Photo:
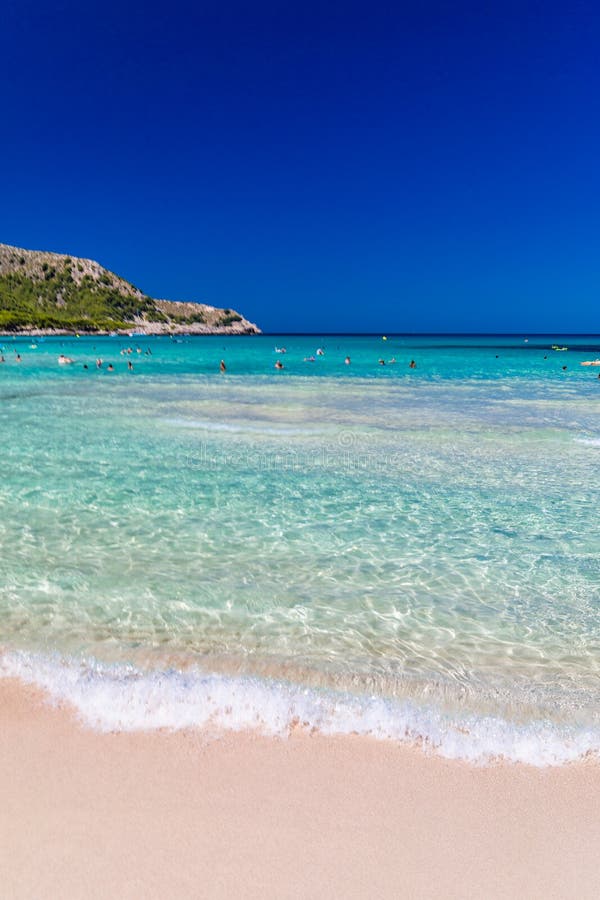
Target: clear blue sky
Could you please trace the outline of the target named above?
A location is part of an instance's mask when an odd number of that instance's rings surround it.
[[[3,0],[0,28],[1,138],[0,242],[94,257],[154,296],[197,300],[238,309],[269,331],[600,331],[600,9],[597,3],[478,3],[226,2],[164,3],[101,0]]]

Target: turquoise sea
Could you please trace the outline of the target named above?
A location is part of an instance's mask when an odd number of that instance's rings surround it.
[[[600,749],[600,368],[579,364],[600,357],[600,336],[276,336],[249,337],[0,338],[5,362],[0,364],[0,674],[39,684],[55,699],[74,704],[85,722],[100,729],[253,727],[283,736],[296,727],[418,743],[446,756],[477,760],[499,757],[538,765],[567,762]],[[59,366],[59,353],[74,360]]]

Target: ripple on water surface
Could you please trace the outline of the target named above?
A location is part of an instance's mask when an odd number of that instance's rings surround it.
[[[102,722],[99,687],[93,697],[82,685],[102,683],[125,724],[128,715],[115,693],[135,682],[139,704],[150,711],[158,678],[182,716],[172,714],[174,727],[191,715],[218,717],[207,687],[225,703],[226,690],[265,727],[285,728],[298,719],[324,728],[427,738],[450,754],[470,755],[456,736],[462,727],[485,755],[497,739],[498,752],[524,760],[525,750],[509,751],[509,727],[515,741],[533,741],[542,759],[544,728],[556,729],[555,761],[592,749],[600,728],[600,567],[597,545],[599,405],[586,380],[563,386],[526,373],[505,380],[452,381],[294,376],[278,382],[261,375],[229,378],[148,371],[141,379],[59,378],[50,370],[22,381],[12,370],[0,386],[3,444],[0,533],[0,641],[11,666],[38,673]]]

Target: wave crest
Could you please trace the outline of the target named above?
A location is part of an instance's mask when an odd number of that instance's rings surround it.
[[[0,656],[0,677],[13,677],[44,690],[54,702],[72,704],[84,724],[100,731],[171,730],[212,728],[236,731],[255,729],[266,735],[284,737],[297,727],[327,735],[358,735],[416,745],[447,758],[483,763],[498,759],[537,766],[560,765],[600,751],[600,730],[558,726],[540,720],[523,725],[497,717],[466,715],[459,720],[433,706],[420,706],[410,700],[398,701],[375,696],[359,697],[342,692],[314,690],[290,683],[246,676],[226,676],[195,671],[184,673],[176,670],[143,672],[131,666],[119,665],[109,666],[93,660],[77,661],[22,652],[6,652]]]

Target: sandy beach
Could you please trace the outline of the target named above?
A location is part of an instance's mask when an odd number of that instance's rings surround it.
[[[600,900],[600,332],[598,312],[598,125],[600,17],[595,4],[221,3],[34,3],[2,4],[0,68],[4,73],[0,261],[0,900]]]
[[[558,768],[538,769],[512,765],[477,767],[426,756],[419,750],[362,738],[329,738],[296,734],[285,742],[244,733],[210,737],[201,733],[97,733],[81,727],[69,710],[50,707],[39,693],[12,680],[0,681],[0,866],[3,897],[133,898],[142,897],[487,897],[591,898],[600,895],[600,765],[594,761]]]

